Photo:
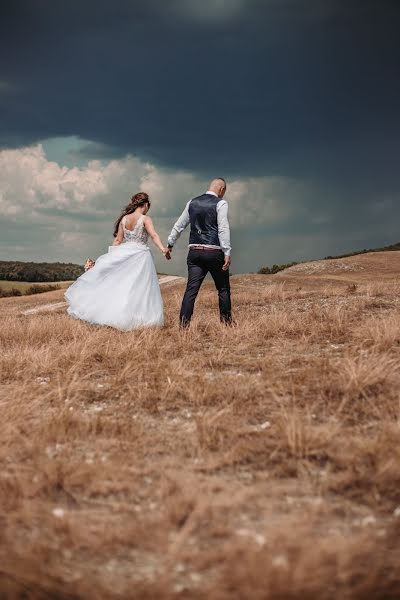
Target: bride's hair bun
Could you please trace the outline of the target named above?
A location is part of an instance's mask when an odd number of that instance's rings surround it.
[[[143,192],[139,192],[132,196],[131,200],[131,204],[136,206],[135,207],[141,206],[147,203],[150,204],[149,196],[147,193]]]

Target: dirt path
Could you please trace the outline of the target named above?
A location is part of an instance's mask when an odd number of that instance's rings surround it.
[[[26,315],[32,315],[44,312],[56,311],[67,306],[67,302],[63,301],[61,302],[54,302],[45,304],[21,311],[21,314]],[[163,285],[179,281],[184,281],[185,278],[178,276],[169,276],[168,275],[160,277],[159,281],[160,285]]]

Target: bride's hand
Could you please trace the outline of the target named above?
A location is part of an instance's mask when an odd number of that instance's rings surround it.
[[[171,258],[170,250],[168,248],[164,248],[163,247],[162,252],[164,256],[167,260],[170,260]]]

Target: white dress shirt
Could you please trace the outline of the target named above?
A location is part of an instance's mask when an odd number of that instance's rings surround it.
[[[193,246],[200,246],[215,249],[222,249],[225,256],[230,256],[231,251],[230,238],[230,231],[228,219],[228,205],[226,200],[221,199],[217,204],[216,210],[217,210],[218,235],[220,244],[219,246],[202,244],[189,244],[189,248]],[[190,222],[189,211],[190,200],[186,205],[184,210],[172,229],[169,237],[168,238],[168,245],[172,247]],[[218,197],[217,194],[209,190],[205,193]]]

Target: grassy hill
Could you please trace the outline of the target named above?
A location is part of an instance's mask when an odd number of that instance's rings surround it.
[[[0,283],[0,298],[15,297],[25,295],[32,295],[42,293],[46,293],[61,289],[65,289],[71,285],[72,281],[61,281],[56,283],[40,282],[33,283],[31,282],[9,281],[2,280]]]
[[[369,249],[365,249],[344,254],[340,255],[329,255],[320,260],[325,260],[338,259],[350,257],[368,253],[377,252],[400,251],[400,242],[386,246]],[[258,274],[274,274],[281,271],[302,263],[305,262],[311,262],[309,261],[304,261],[298,262],[294,261],[289,263],[281,264],[275,264],[271,267],[267,266],[262,267],[258,272]]]
[[[31,262],[9,261],[0,261],[0,280],[26,282],[54,282],[71,281],[77,279],[84,271],[83,266],[71,263],[63,263],[59,262],[49,263],[45,262],[41,263]]]
[[[164,600],[261,600],[352,600],[400,598],[400,456],[399,391],[400,385],[399,252],[387,252],[322,262],[327,270],[315,275],[315,261],[273,277],[249,274],[231,277],[236,327],[226,329],[218,322],[218,299],[212,282],[207,282],[199,294],[192,329],[181,333],[177,319],[185,282],[163,288],[166,327],[124,333],[108,328],[95,327],[68,317],[65,310],[24,316],[21,310],[63,299],[63,289],[38,297],[7,298],[0,302],[0,397],[1,401],[0,494],[1,518],[0,557],[0,597],[47,599],[136,598]]]

